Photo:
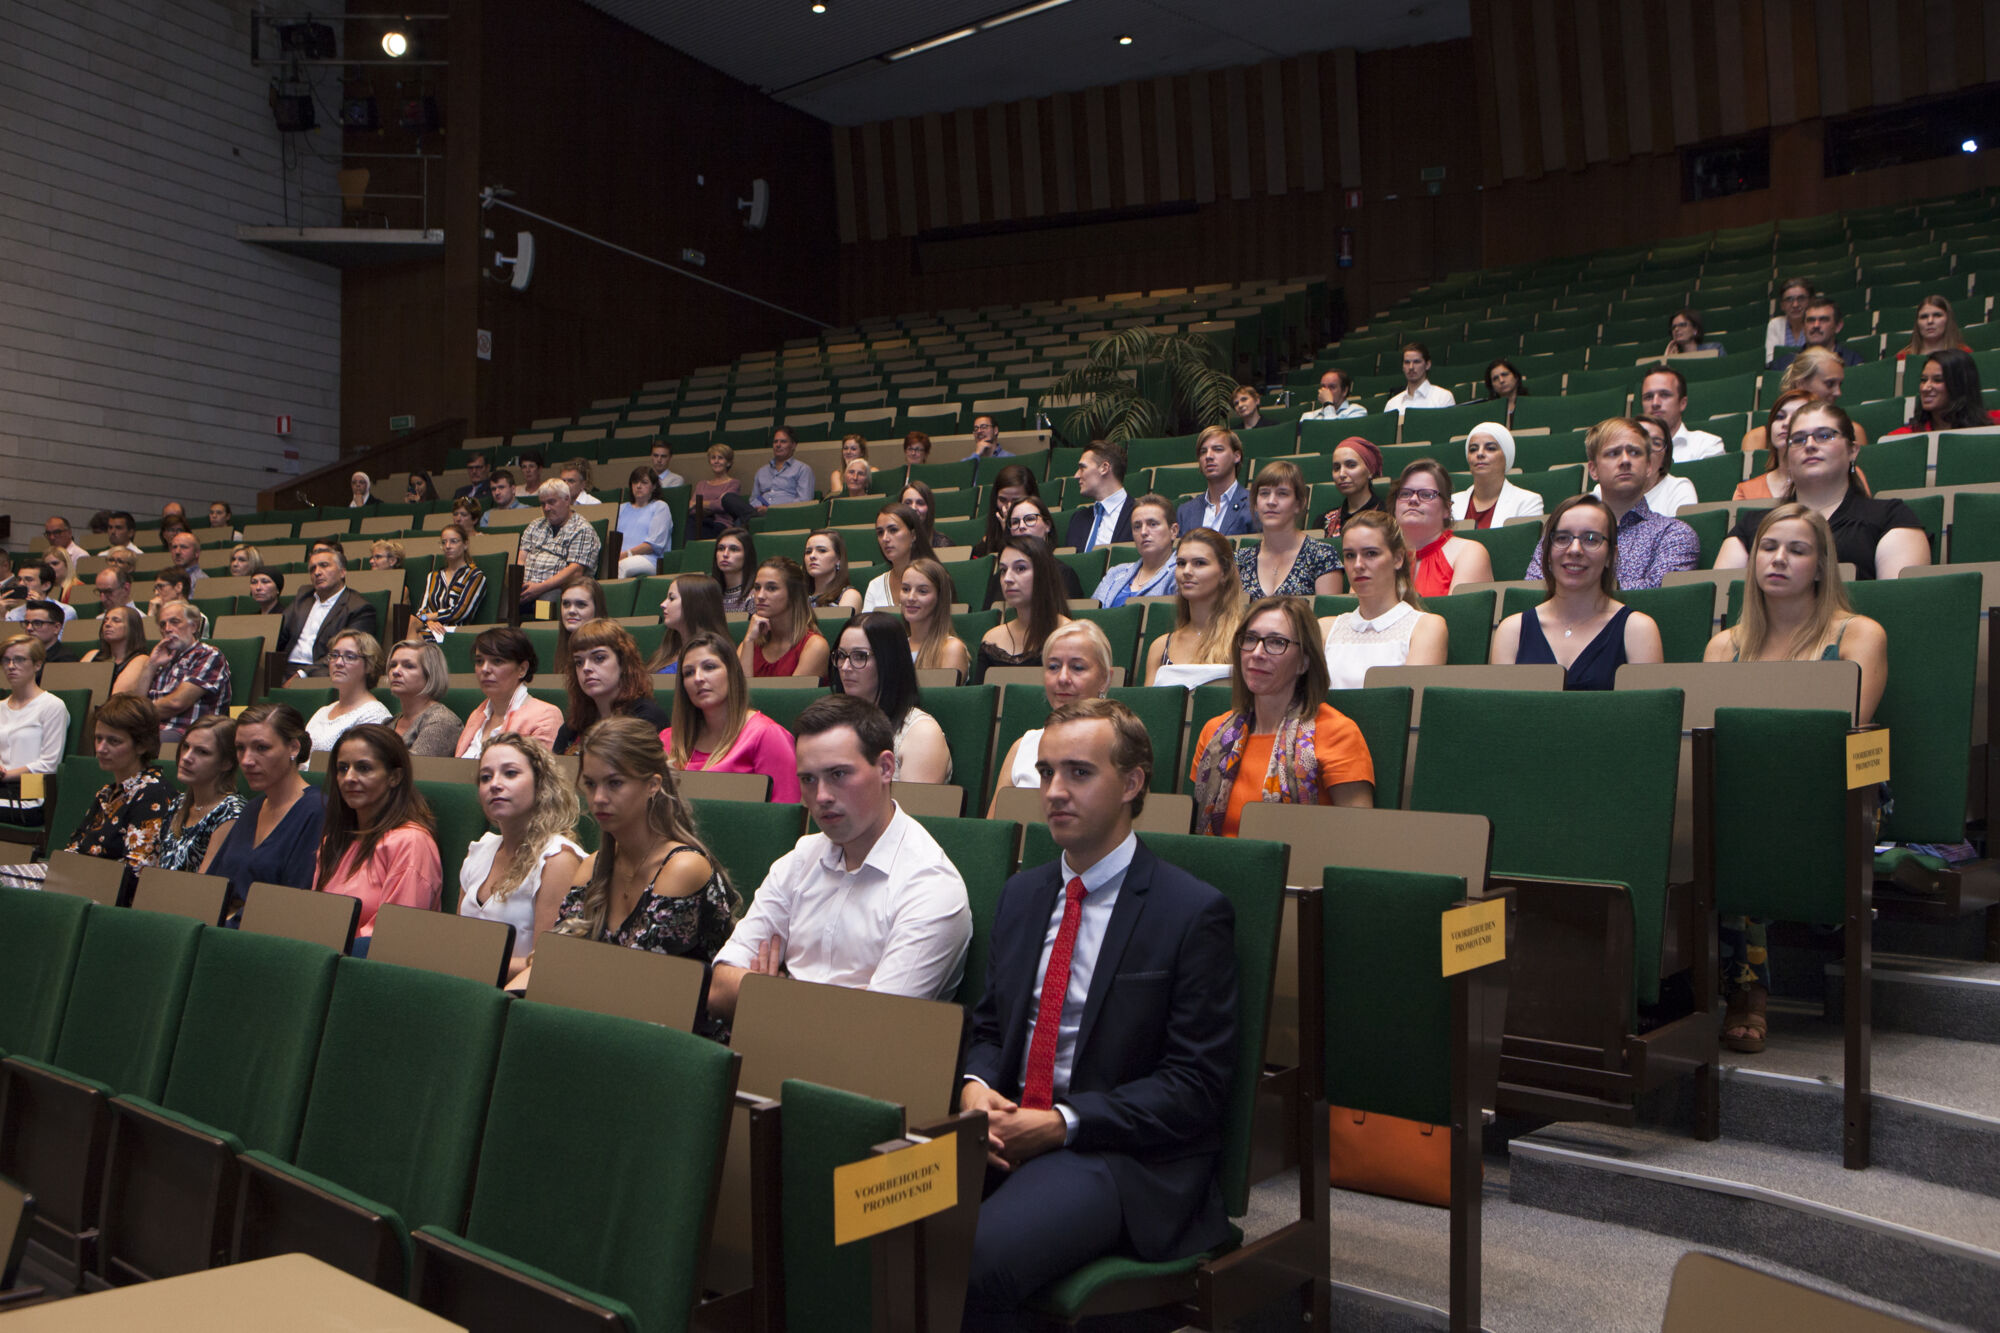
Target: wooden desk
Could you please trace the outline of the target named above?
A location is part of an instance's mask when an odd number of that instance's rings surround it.
[[[362,1327],[374,1333],[443,1333],[461,1328],[305,1254],[289,1254],[20,1309],[5,1316],[7,1333],[93,1333],[110,1328],[145,1329],[153,1333],[210,1333],[217,1329],[285,1328],[296,1333],[349,1333]]]

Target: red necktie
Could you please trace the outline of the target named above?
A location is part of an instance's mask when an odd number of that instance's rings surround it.
[[[1067,882],[1065,907],[1043,979],[1037,1020],[1031,1044],[1020,1105],[1027,1109],[1052,1109],[1055,1061],[1061,1015],[1069,986],[1073,948],[1080,923],[1081,907],[1087,890],[1079,876]]]

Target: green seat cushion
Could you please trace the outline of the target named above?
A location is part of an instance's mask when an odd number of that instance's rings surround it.
[[[1243,1232],[1231,1222],[1229,1242],[1222,1247],[1177,1260],[1149,1262],[1128,1256],[1110,1255],[1093,1260],[1036,1293],[1030,1300],[1030,1307],[1038,1312],[1068,1321],[1081,1317],[1098,1293],[1121,1283],[1159,1280],[1193,1273],[1204,1265],[1241,1244]]]
[[[424,1235],[451,1245],[576,1298],[592,1303],[614,1313],[631,1333],[640,1333],[641,1325],[637,1315],[630,1306],[604,1295],[566,1281],[555,1275],[488,1247],[480,1245],[442,1227],[430,1225],[419,1229]]]

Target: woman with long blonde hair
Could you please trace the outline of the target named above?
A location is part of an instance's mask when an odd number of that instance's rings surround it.
[[[912,647],[914,666],[918,669],[949,668],[958,671],[961,681],[971,666],[971,654],[963,640],[954,634],[951,609],[956,600],[953,582],[941,563],[926,556],[913,559],[903,575],[899,603]]]
[[[1230,671],[1235,636],[1249,603],[1236,569],[1235,556],[1228,538],[1215,529],[1197,528],[1180,536],[1175,555],[1175,623],[1172,631],[1149,647],[1144,678],[1145,685],[1181,685],[1187,688],[1226,677]]]
[[[558,913],[584,859],[585,851],[575,840],[580,810],[577,794],[542,740],[511,731],[493,736],[480,756],[476,783],[481,807],[491,829],[467,847],[459,872],[461,895],[457,915],[506,922],[516,928],[508,975],[511,982],[529,965],[538,937],[555,926]]]
[[[659,737],[637,719],[610,718],[591,729],[581,743],[578,788],[603,836],[597,853],[582,863],[557,915],[556,932],[654,952],[711,960],[731,933],[737,898],[720,863],[704,845],[690,807],[680,791]]]

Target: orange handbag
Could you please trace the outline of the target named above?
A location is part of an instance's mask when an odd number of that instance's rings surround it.
[[[1450,1207],[1450,1136],[1448,1130],[1429,1124],[1335,1106],[1330,1108],[1329,1175],[1331,1186],[1441,1207]]]

